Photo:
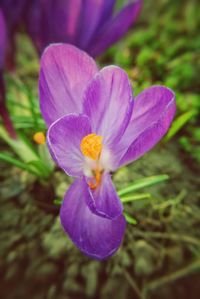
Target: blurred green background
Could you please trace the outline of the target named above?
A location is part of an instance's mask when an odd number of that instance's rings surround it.
[[[99,262],[91,260],[81,254],[62,231],[58,216],[59,206],[55,205],[55,199],[61,199],[70,183],[70,179],[58,169],[41,174],[43,180],[30,173],[37,170],[37,165],[28,172],[23,167],[23,162],[17,163],[17,156],[9,153],[14,145],[7,146],[6,137],[0,139],[1,160],[0,173],[0,219],[1,223],[0,244],[0,298],[13,299],[55,299],[83,299],[87,298],[106,299],[112,296],[116,299],[132,298],[141,299],[200,299],[200,125],[200,86],[199,82],[200,68],[200,37],[199,33],[200,23],[199,2],[194,0],[146,0],[139,21],[121,42],[107,51],[99,60],[100,65],[117,64],[127,71],[132,81],[134,94],[153,84],[162,84],[174,89],[177,99],[177,115],[170,131],[158,146],[139,160],[115,173],[113,177],[117,188],[122,188],[144,177],[165,174],[169,175],[169,180],[148,188],[143,188],[140,192],[149,194],[142,200],[135,200],[125,205],[125,211],[137,220],[137,224],[128,224],[123,244],[117,253],[107,261]],[[37,86],[39,65],[37,56],[28,38],[22,32],[18,37],[18,45],[17,70],[16,74],[6,74],[8,107],[15,126],[32,145],[36,147],[32,140],[33,133],[46,129],[39,112]],[[41,156],[46,156],[45,148],[38,146],[37,150]]]

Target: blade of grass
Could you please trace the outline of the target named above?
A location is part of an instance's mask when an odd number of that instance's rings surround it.
[[[47,178],[50,174],[50,172],[48,168],[46,166],[41,160],[37,160],[35,161],[31,161],[27,164],[33,167],[39,174],[40,172],[41,177]]]
[[[25,163],[19,160],[18,160],[9,154],[5,152],[1,152],[0,155],[0,160],[6,162],[23,170],[25,170],[34,175],[38,176],[38,172],[36,171],[31,167]]]
[[[120,197],[122,197],[128,194],[137,190],[139,190],[143,188],[152,186],[165,181],[169,179],[169,176],[165,174],[163,175],[154,176],[138,180],[133,184],[125,188],[120,190],[117,192]]]
[[[125,212],[124,211],[124,216],[127,222],[133,225],[136,225],[137,224],[137,220],[133,217],[127,213]]]
[[[53,201],[55,205],[60,206],[62,204],[62,200],[60,199],[54,199],[54,201]]]
[[[31,114],[32,114],[32,118],[35,125],[36,130],[38,130],[38,121],[37,112],[36,114],[34,107],[35,109],[35,104],[34,97],[30,91],[28,89],[27,91],[27,96],[29,101]]]
[[[137,194],[124,197],[121,198],[121,201],[124,203],[135,201],[137,201],[151,198],[151,194],[149,193],[144,193],[142,194]]]
[[[39,158],[39,157],[30,145],[24,140],[26,139],[20,139],[14,140],[9,137],[7,133],[3,127],[0,127],[0,136],[12,149],[20,158],[20,159],[26,163],[27,162],[40,159]]]
[[[169,140],[191,119],[191,118],[197,114],[197,111],[191,110],[193,111],[189,111],[181,115],[177,118],[175,120],[172,124],[172,125],[169,131],[166,136],[165,135],[164,142],[170,141]]]
[[[25,110],[26,110],[30,111],[30,107],[27,106],[27,105],[20,103],[17,102],[11,99],[9,99],[9,104],[12,104],[12,106],[17,106],[19,109],[19,107]]]

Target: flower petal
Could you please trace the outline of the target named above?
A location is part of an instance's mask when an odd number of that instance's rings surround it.
[[[67,12],[68,16],[67,25],[64,29],[64,27],[62,27],[63,29],[62,31],[63,37],[61,40],[77,45],[78,32],[79,28],[79,24],[80,16],[82,5],[83,5],[82,0],[70,0],[63,2],[68,5]]]
[[[64,42],[69,43],[76,45],[77,34],[79,21],[80,10],[82,6],[82,0],[42,0],[35,0],[30,3],[26,14],[25,19],[26,28],[34,43],[39,53],[41,55],[46,46],[52,43]]]
[[[136,97],[132,117],[128,127],[120,142],[119,149],[127,151],[123,156],[119,164],[120,165],[129,163],[137,159],[152,148],[166,133],[174,117],[176,109],[175,100],[175,96],[173,92],[169,89],[163,86],[155,86],[148,88]]]
[[[1,8],[0,11],[0,71],[3,68],[5,56],[6,45],[7,41],[6,32],[7,34],[6,29],[5,21]]]
[[[110,21],[106,22],[99,32],[97,32],[95,38],[91,40],[91,42],[88,47],[92,56],[96,56],[102,53],[103,52],[113,44],[119,40],[128,30],[130,27],[136,20],[138,16],[141,9],[142,4],[142,0],[135,0],[137,1],[132,1],[132,3],[127,4],[117,15],[113,17]]]
[[[82,1],[82,7],[80,11],[79,22],[79,31],[78,46],[81,48],[89,51],[89,47],[88,49],[87,46],[93,37],[94,35],[95,37],[96,32],[102,25],[111,15],[113,10],[115,0],[85,0],[84,3]]]
[[[65,115],[71,113],[82,113],[82,100],[83,92],[89,81],[97,71],[97,67],[93,59],[84,52],[70,45],[56,44],[48,47],[45,51],[41,59],[41,65],[39,82],[40,104],[42,114],[48,127],[52,122]]]
[[[27,4],[27,0],[1,0],[0,3],[0,5],[4,13],[6,21],[8,25],[10,31],[14,32],[19,24],[21,20],[21,18],[24,12],[24,10]]]
[[[90,118],[93,132],[99,135],[103,136],[103,143],[112,146],[112,145],[116,146],[116,142],[119,142],[119,139],[124,132],[127,126],[131,116],[133,103],[132,96],[132,90],[127,74],[123,70],[118,67],[114,66],[110,66],[102,69],[90,82],[85,92],[84,97],[83,109],[84,113]]]
[[[71,114],[63,117],[59,119],[51,125],[48,131],[47,136],[47,141],[51,155],[56,162],[68,175],[73,176],[81,176],[83,173],[83,156],[81,152],[80,147],[81,141],[83,137],[91,133],[91,129],[89,120],[87,116]]]
[[[89,189],[91,196],[86,198],[87,202],[87,203],[90,208],[92,212],[103,217],[113,219],[117,217],[122,214],[123,208],[122,204],[117,194],[110,175],[109,173],[105,173],[102,177],[100,185],[95,189],[94,190],[90,189]]]
[[[88,196],[90,196],[85,180],[81,179],[76,179],[67,192],[64,199],[63,203],[61,207],[60,214],[61,223],[65,231],[69,236],[74,243],[82,252],[90,257],[100,260],[104,259],[112,255],[119,247],[123,238],[124,233],[125,229],[125,219],[122,215],[115,219],[111,220],[96,215],[91,212],[87,205],[85,201]]]

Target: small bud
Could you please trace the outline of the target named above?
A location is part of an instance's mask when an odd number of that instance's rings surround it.
[[[45,144],[46,140],[45,134],[42,132],[38,132],[33,135],[33,140],[38,144]]]

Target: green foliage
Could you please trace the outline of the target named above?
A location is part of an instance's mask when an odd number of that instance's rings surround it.
[[[126,220],[129,224],[136,225],[137,224],[137,220],[127,213],[125,211],[124,214]]]
[[[149,187],[165,181],[169,179],[168,175],[157,175],[159,176],[154,176],[142,179],[139,180],[135,182],[131,185],[125,188],[118,191],[118,195],[122,198],[128,194],[146,187]]]
[[[183,114],[176,118],[176,119],[172,124],[171,128],[168,132],[165,138],[165,141],[167,141],[171,139],[183,126],[195,116],[196,116],[197,112],[195,111],[190,111],[188,112],[187,112]]]
[[[7,101],[13,123],[17,133],[17,139],[15,140],[11,139],[3,128],[4,127],[0,127],[0,138],[9,145],[13,153],[9,155],[2,153],[0,159],[21,169],[25,170],[41,179],[47,179],[51,174],[54,168],[54,165],[47,149],[46,145],[37,145],[32,142],[33,134],[39,131],[45,131],[46,129],[45,125],[39,110],[39,104],[37,90],[37,80],[30,80],[30,82],[25,82],[19,77],[15,75],[7,75],[6,79],[7,83]],[[37,56],[36,58],[37,64],[38,62]],[[24,61],[21,62],[24,66]]]
[[[38,154],[32,144],[25,135],[20,132],[18,135],[17,139],[13,139],[9,136],[4,128],[0,126],[0,138],[4,140],[9,146],[15,155],[4,152],[0,152],[0,160],[1,160],[19,168],[25,170],[39,178],[45,179],[49,177],[53,170],[54,166],[47,149],[45,145],[40,145],[38,152]]]

